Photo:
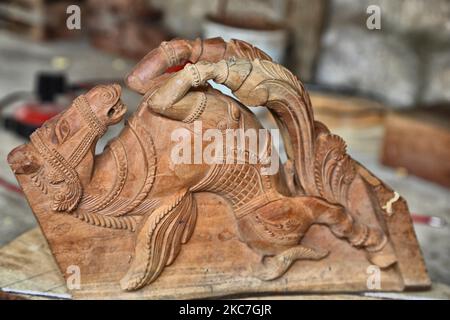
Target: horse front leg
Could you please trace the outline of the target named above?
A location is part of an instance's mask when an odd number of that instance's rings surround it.
[[[233,40],[226,42],[221,38],[203,39],[189,40],[177,39],[162,43],[159,47],[152,50],[141,60],[126,78],[127,87],[144,95],[154,84],[154,79],[166,73],[170,68],[184,66],[187,62],[196,63],[200,61],[216,62],[233,57],[239,58],[272,60],[269,56],[259,49],[244,41],[238,40]]]

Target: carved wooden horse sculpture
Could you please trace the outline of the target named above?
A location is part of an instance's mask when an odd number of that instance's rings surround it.
[[[369,260],[381,267],[388,267],[396,262],[396,257],[381,224],[365,223],[367,216],[380,214],[381,208],[372,187],[386,187],[347,155],[344,142],[338,137],[329,133],[324,125],[314,121],[309,98],[301,83],[288,70],[272,62],[263,52],[240,40],[226,43],[219,39],[204,41],[178,40],[163,44],[146,56],[126,80],[131,88],[145,95],[139,108],[128,120],[120,135],[111,141],[103,153],[94,155],[95,145],[108,126],[121,120],[126,109],[120,101],[119,85],[100,86],[77,98],[68,110],[49,121],[31,136],[31,143],[18,147],[10,153],[8,160],[28,196],[39,198],[41,209],[64,213],[99,227],[122,229],[136,233],[135,252],[130,268],[121,281],[122,289],[135,290],[155,280],[167,265],[172,263],[194,230],[197,214],[194,194],[198,192],[213,192],[226,199],[233,211],[241,240],[264,258],[254,275],[265,280],[279,278],[297,259],[322,259],[328,254],[324,249],[301,246],[300,241],[312,224],[325,224],[338,237],[346,239],[352,245],[367,251]],[[262,126],[245,105],[265,106],[272,111],[280,126],[290,161],[285,171],[263,176],[264,163],[250,163],[248,153],[242,164],[173,163],[171,133],[182,128],[189,132],[195,131],[196,120],[202,122],[203,130],[218,129],[223,135],[227,129],[258,129]],[[230,88],[241,102],[224,95],[208,86],[206,80],[213,80]],[[371,197],[374,207],[365,212],[356,205],[358,197]],[[193,62],[174,74],[164,74],[165,69],[181,64]],[[270,136],[262,142],[266,156],[272,152]]]

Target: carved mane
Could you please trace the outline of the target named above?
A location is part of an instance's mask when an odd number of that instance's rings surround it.
[[[325,126],[314,120],[313,111],[309,95],[300,81],[289,70],[278,64],[269,61],[256,59],[253,64],[260,67],[265,79],[258,84],[254,90],[266,90],[267,96],[266,105],[273,115],[281,131],[289,160],[293,160],[296,171],[296,177],[300,184],[301,192],[311,195],[322,197],[331,202],[345,205],[347,189],[355,174],[354,162],[346,153],[345,142],[340,138],[329,133]]]

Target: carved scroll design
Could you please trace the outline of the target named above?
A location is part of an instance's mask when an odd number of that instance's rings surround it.
[[[314,172],[316,185],[320,194],[323,198],[328,199],[333,202],[340,203],[345,203],[348,188],[355,176],[355,171],[354,162],[346,152],[346,145],[342,138],[336,135],[329,134],[319,135],[317,139],[315,165]]]
[[[43,194],[47,194],[48,192],[48,182],[46,179],[45,170],[43,165],[38,171],[31,176],[31,180],[35,186],[39,188]]]
[[[197,213],[196,205],[191,192],[184,190],[167,199],[167,204],[160,207],[148,216],[139,233],[136,242],[135,255],[131,265],[126,275],[121,281],[121,287],[125,290],[135,290],[155,280],[167,265],[171,264],[181,249],[181,244],[186,242],[192,233],[195,222],[195,217]]]

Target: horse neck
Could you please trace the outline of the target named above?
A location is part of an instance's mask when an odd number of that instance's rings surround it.
[[[82,186],[85,186],[90,183],[93,176],[94,168],[94,152],[90,150],[91,151],[88,151],[83,159],[79,164],[76,169],[77,172]]]
[[[130,118],[127,124],[122,130],[119,135],[110,141],[105,149],[102,153],[95,156],[91,182],[85,187],[85,205],[89,207],[99,207],[104,208],[117,202],[118,206],[127,212],[132,210],[148,197],[156,177],[156,153],[151,137],[145,129],[140,121],[136,121]],[[129,205],[118,205],[124,198]]]

